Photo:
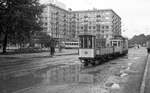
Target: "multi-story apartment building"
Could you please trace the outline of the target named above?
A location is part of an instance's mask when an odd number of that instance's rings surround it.
[[[92,33],[94,33],[98,36],[95,38],[103,38],[107,39],[106,42],[107,40],[106,45],[107,43],[109,47],[109,40],[115,36],[117,36],[121,35],[121,19],[114,11],[110,9],[100,10],[94,9],[94,10],[78,11],[72,11],[71,14],[71,26],[72,24],[71,32],[76,35],[74,35],[74,39],[75,37],[76,39],[79,33],[87,32]]]
[[[64,41],[73,40],[77,40],[80,33],[87,32],[95,33],[97,34],[97,38],[105,38],[109,43],[109,40],[115,36],[120,36],[121,34],[121,18],[111,9],[107,9],[99,10],[95,9],[93,10],[79,11],[65,10],[57,6],[52,4],[48,4],[44,10],[42,19],[44,24],[43,27],[45,27],[45,31],[51,35],[54,38]]]
[[[59,7],[52,4],[48,4],[44,9],[43,13],[42,14],[42,19],[43,23],[44,31],[48,33],[49,35],[58,40],[68,40],[70,37],[69,38],[70,34],[69,25],[70,27],[69,19],[70,13],[67,11]]]
[[[73,32],[76,32],[77,34],[83,32],[90,32],[99,34],[99,37],[106,38],[112,38],[114,36],[121,35],[121,19],[114,11],[110,9],[105,9],[107,10],[95,10],[79,11],[74,11],[70,14],[73,16],[72,19],[72,25],[76,26],[75,27],[74,29],[73,27]],[[77,31],[74,31],[75,30]]]

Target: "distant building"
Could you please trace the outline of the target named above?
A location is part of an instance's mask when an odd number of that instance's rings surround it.
[[[78,40],[78,35],[81,33],[86,32],[90,32],[98,34],[97,38],[105,38],[109,43],[109,40],[115,36],[120,36],[121,34],[121,19],[112,9],[108,9],[98,10],[98,9],[82,11],[72,11],[70,8],[68,11],[53,4],[47,4],[42,15],[43,16],[42,18],[44,25],[43,23],[43,28],[44,26],[46,32],[53,37],[63,41],[67,40]]]

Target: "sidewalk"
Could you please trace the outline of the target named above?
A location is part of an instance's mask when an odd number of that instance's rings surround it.
[[[9,55],[0,55],[0,57],[12,57],[25,58],[34,58],[41,57],[50,56],[50,52],[42,52],[40,53],[25,53],[19,54],[15,54],[11,55],[13,54]],[[78,52],[78,49],[63,49],[60,53],[58,50],[57,48],[54,54],[54,56],[58,56],[67,55],[75,55],[76,54],[77,56]]]
[[[147,63],[147,67],[145,71],[146,75],[145,76],[145,80],[143,81],[144,83],[144,87],[143,85],[144,89],[143,93],[150,93],[150,53],[148,56]]]
[[[37,58],[43,58],[43,59],[47,58],[51,58],[50,53],[51,52],[42,52],[40,53],[27,53],[19,54],[15,54],[11,55],[13,54],[9,55],[0,55],[0,66],[13,64],[20,63],[18,64],[23,63],[26,61],[27,62],[31,62],[29,61]],[[62,52],[59,52],[57,49],[55,53],[54,52],[54,57],[56,57],[57,55],[57,57],[61,56],[74,55],[78,55],[78,49],[63,49]]]

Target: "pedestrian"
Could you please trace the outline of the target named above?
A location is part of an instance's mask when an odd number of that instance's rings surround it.
[[[51,49],[51,56],[53,56],[55,51],[54,47],[52,45],[50,51]]]
[[[55,50],[55,40],[54,42],[52,38],[50,45],[50,52],[51,56],[54,56]]]
[[[63,48],[61,44],[59,47],[59,52],[62,52],[62,48]]]

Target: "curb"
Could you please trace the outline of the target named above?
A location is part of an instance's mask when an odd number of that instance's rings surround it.
[[[148,54],[146,59],[145,70],[144,68],[144,73],[141,85],[140,89],[140,93],[144,93],[145,91],[145,87],[146,79],[148,71],[149,64],[148,60],[150,59],[148,59],[150,55]]]
[[[70,55],[78,55],[78,53],[71,53],[69,54],[57,54],[55,55],[54,53],[54,56],[59,56]]]

